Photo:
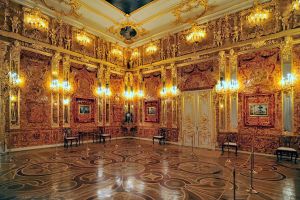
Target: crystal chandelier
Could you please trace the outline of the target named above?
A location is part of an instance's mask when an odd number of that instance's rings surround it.
[[[292,4],[293,9],[298,11],[299,9],[300,11],[300,0],[294,0]]]
[[[49,23],[45,17],[43,17],[39,9],[38,8],[34,8],[34,9],[28,12],[25,12],[24,17],[24,23],[28,25],[31,29],[34,29],[42,31],[47,31],[49,27]]]
[[[140,54],[138,50],[139,49],[134,49],[132,53],[131,54],[131,60],[135,60],[139,58]]]
[[[151,42],[148,46],[147,45],[146,52],[147,55],[152,55],[156,53],[158,49],[158,47],[153,43],[155,42]]]
[[[198,24],[194,24],[191,29],[190,33],[186,36],[186,40],[191,43],[197,43],[201,41],[202,41],[202,39],[206,37],[206,32],[205,27],[197,25]]]
[[[81,45],[85,46],[91,43],[91,38],[87,36],[88,35],[84,32],[86,31],[81,31],[77,33],[76,38],[77,42]]]
[[[256,26],[256,25],[260,25],[266,21],[269,18],[270,14],[269,10],[264,9],[261,4],[258,3],[258,0],[255,0],[254,2],[254,6],[252,10],[248,16],[247,19],[249,23]]]
[[[123,52],[118,48],[113,48],[111,51],[111,56],[119,60],[122,60],[123,56]]]

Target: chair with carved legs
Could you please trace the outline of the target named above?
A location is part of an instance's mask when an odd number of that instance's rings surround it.
[[[237,156],[238,149],[238,145],[237,140],[238,142],[237,135],[236,133],[229,133],[231,134],[227,134],[223,142],[221,148],[222,146],[222,154],[224,154],[224,150],[226,146],[228,148],[228,152],[230,148],[231,148],[235,149],[235,153]]]
[[[295,137],[287,136],[282,136],[280,137],[279,138],[279,146],[276,150],[277,161],[278,161],[283,158],[282,157],[282,156],[286,156],[291,158],[291,162],[293,160],[293,156],[295,160],[294,161],[296,164],[298,156],[298,152],[297,152],[296,148],[293,148],[294,145],[297,145],[298,141],[299,140]]]
[[[68,148],[69,147],[69,143],[70,141],[70,146],[72,146],[73,142],[76,142],[76,146],[78,146],[78,142],[79,140],[78,136],[73,136],[72,134],[72,130],[70,128],[66,128],[63,130],[64,138],[64,147]]]

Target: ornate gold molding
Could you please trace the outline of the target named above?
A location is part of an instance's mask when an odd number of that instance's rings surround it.
[[[82,16],[78,12],[81,7],[79,0],[54,0],[57,2],[61,4],[63,4],[59,7],[67,6],[69,9],[70,10],[66,12],[62,10],[58,10],[58,9],[52,6],[48,3],[48,0],[37,0],[43,5],[49,9],[53,11],[59,15],[64,16],[72,16],[78,18]]]
[[[176,18],[176,23],[186,23],[190,21],[195,20],[199,18],[204,15],[208,8],[208,1],[206,0],[181,0],[181,1],[172,12],[173,14]],[[195,9],[199,8],[199,7],[203,8],[203,11],[191,18],[186,19],[184,20],[182,15],[186,13],[190,12]]]

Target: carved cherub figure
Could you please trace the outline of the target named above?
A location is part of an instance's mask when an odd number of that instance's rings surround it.
[[[71,40],[69,36],[68,36],[66,37],[65,38],[65,42],[64,40],[65,45],[65,49],[66,49],[70,50],[71,48]]]
[[[284,12],[282,16],[280,17],[282,25],[282,29],[285,30],[291,29],[290,28],[290,24],[289,23],[291,15],[291,13],[289,12]]]
[[[239,31],[238,26],[234,26],[233,29],[233,34],[232,32],[233,39],[232,37],[233,42],[238,42],[239,38]]]
[[[173,58],[176,57],[177,51],[178,51],[177,46],[176,44],[172,44],[171,46],[172,56]]]
[[[19,29],[19,25],[20,21],[18,17],[17,16],[13,16],[11,19],[11,24],[12,22],[11,28],[12,26],[12,32],[17,33],[18,33]]]
[[[222,34],[220,30],[217,30],[219,31],[215,32],[214,36],[215,42],[217,46],[221,46],[222,44]]]

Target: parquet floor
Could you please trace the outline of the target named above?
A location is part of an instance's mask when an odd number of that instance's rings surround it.
[[[101,144],[87,144],[67,149],[61,147],[12,153],[0,157],[0,199],[76,199],[80,200],[87,199],[111,199],[122,200],[141,199],[154,200],[165,199],[171,200],[182,199],[199,199],[204,200],[233,199],[233,179],[232,174],[233,166],[236,166],[236,200],[248,199],[263,200],[276,199],[293,200],[300,199],[300,165],[287,161],[277,163],[274,157],[255,156],[254,188],[260,193],[251,195],[245,191],[249,188],[249,155],[240,153],[237,158],[233,153],[221,155],[219,151],[212,151],[201,149],[194,149],[173,145],[154,145],[150,142],[131,139],[125,139]]]

